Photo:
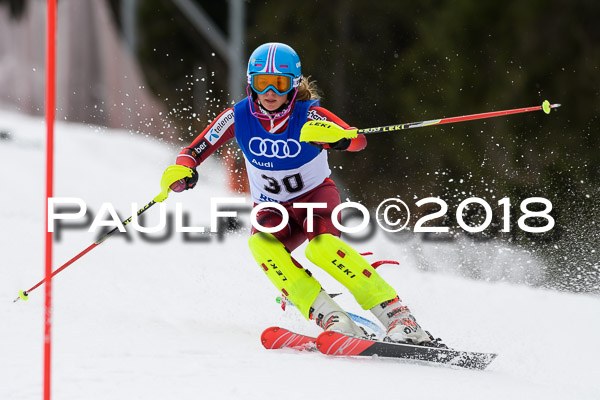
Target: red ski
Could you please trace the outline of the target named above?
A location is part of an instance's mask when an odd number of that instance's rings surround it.
[[[353,338],[336,332],[325,331],[316,338],[316,347],[324,354],[338,356],[357,356],[364,357],[376,355],[380,357],[415,360],[425,361],[456,366],[471,369],[485,369],[495,358],[497,354],[489,353],[481,353],[455,350],[453,349],[394,343]]]
[[[271,349],[292,348],[298,350],[315,350],[315,346],[316,338],[295,333],[283,328],[277,327],[271,327],[264,330],[261,336],[261,342],[266,349]]]

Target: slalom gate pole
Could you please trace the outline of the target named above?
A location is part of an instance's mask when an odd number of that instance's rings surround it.
[[[357,134],[367,134],[383,132],[389,132],[421,127],[454,123],[503,116],[514,114],[543,110],[547,114],[549,114],[551,109],[560,107],[562,104],[550,104],[546,99],[542,105],[508,110],[490,112],[453,117],[424,121],[407,123],[378,127],[359,129],[357,130]]]
[[[81,252],[72,258],[63,265],[50,274],[50,276],[42,280],[28,290],[19,292],[19,296],[12,302],[16,302],[20,299],[27,300],[29,293],[37,288],[46,282],[49,283],[51,278],[53,277],[83,256],[99,245],[107,239],[114,233],[120,229],[116,227],[110,231],[98,240],[89,246]],[[154,199],[136,212],[137,216],[141,215],[144,212],[154,205],[158,200]],[[133,215],[124,221],[122,221],[122,225],[125,226],[131,222]]]
[[[54,155],[54,137],[56,70],[56,36],[57,14],[57,0],[47,0],[46,54],[46,76],[45,103],[46,125],[47,129],[46,142],[46,205],[45,210],[46,214],[45,231],[45,278],[43,282],[47,282],[45,294],[44,319],[44,357],[43,380],[43,400],[51,400],[51,360],[52,306],[52,287],[51,283],[53,234],[48,229],[48,199],[53,197]]]

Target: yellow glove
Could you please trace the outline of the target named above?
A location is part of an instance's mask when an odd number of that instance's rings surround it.
[[[161,193],[154,198],[154,201],[159,202],[166,200],[170,191],[173,190],[177,192],[180,192],[184,190],[193,188],[196,184],[198,179],[198,175],[195,169],[180,165],[173,165],[166,168],[161,179]]]
[[[328,121],[309,121],[303,125],[301,130],[300,141],[308,142],[333,143],[340,141],[342,139],[353,139],[358,136],[356,128],[347,130],[332,122]]]

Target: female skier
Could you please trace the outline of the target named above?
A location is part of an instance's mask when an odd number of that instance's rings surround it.
[[[307,239],[306,256],[310,261],[323,269],[346,287],[363,309],[371,311],[387,330],[385,340],[389,341],[434,346],[439,344],[419,326],[408,308],[401,301],[394,290],[358,252],[339,238],[340,232],[331,221],[332,210],[341,202],[335,183],[331,180],[326,150],[360,151],[366,147],[366,139],[362,134],[354,139],[342,139],[333,143],[304,143],[299,140],[301,128],[308,121],[328,120],[348,130],[349,125],[329,111],[321,107],[314,83],[302,76],[300,59],[292,48],[282,43],[267,43],[258,47],[251,55],[247,67],[247,98],[222,112],[195,140],[178,155],[176,165],[185,167],[189,174],[183,179],[169,180],[165,171],[162,184],[177,192],[195,187],[197,180],[196,168],[221,146],[234,137],[243,152],[253,200],[257,204],[264,202],[277,202],[287,210],[289,217],[287,225],[272,234],[252,229],[249,246],[255,260],[278,290],[292,302],[306,319],[314,319],[321,328],[356,337],[363,337],[364,333],[347,314],[322,288],[318,281],[292,257],[291,253]],[[257,213],[257,221],[262,227],[271,228],[279,226],[283,217],[276,208],[264,208]],[[308,221],[309,209],[294,207],[300,203],[322,203],[312,210],[312,221]]]

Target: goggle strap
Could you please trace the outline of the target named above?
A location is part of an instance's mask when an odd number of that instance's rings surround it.
[[[302,75],[295,77],[293,79],[293,87],[296,88],[301,84],[302,78],[303,78]]]

